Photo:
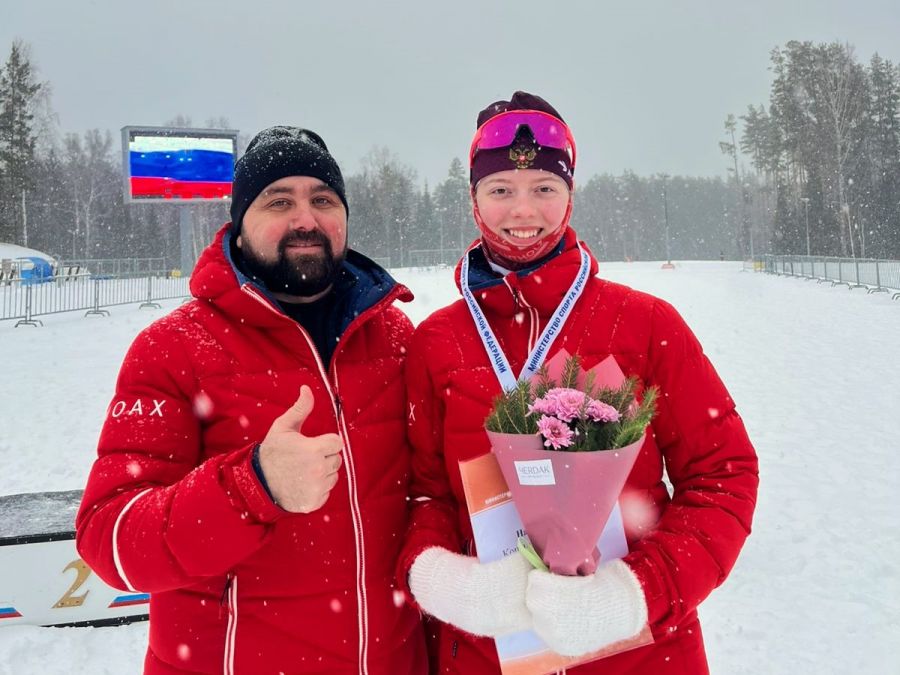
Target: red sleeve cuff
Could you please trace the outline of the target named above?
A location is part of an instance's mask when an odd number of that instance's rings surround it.
[[[256,443],[239,452],[240,458],[228,467],[234,486],[246,507],[249,514],[256,522],[266,524],[273,523],[289,513],[276,504],[263,484],[253,466],[253,451],[256,446]]]

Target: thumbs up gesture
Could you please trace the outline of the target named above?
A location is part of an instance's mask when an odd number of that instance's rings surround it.
[[[304,385],[296,402],[283,414],[274,421],[260,446],[259,461],[270,490],[277,503],[285,510],[296,513],[309,513],[318,509],[325,503],[338,478],[338,471],[342,463],[342,441],[339,435],[332,433],[309,437],[304,435],[300,429],[314,408],[314,397],[309,387]]]

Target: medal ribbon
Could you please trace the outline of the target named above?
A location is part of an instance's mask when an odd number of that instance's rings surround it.
[[[578,244],[581,260],[580,267],[570,287],[555,310],[525,363],[517,379],[513,374],[510,366],[484,313],[478,304],[468,285],[469,259],[469,250],[464,256],[461,268],[461,290],[497,378],[504,390],[509,391],[515,388],[517,381],[530,379],[541,367],[552,345],[561,332],[575,305],[586,285],[590,271],[590,259],[587,252]]]

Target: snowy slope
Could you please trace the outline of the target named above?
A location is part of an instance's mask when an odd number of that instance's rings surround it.
[[[900,519],[893,488],[900,470],[898,401],[900,301],[805,281],[741,272],[739,263],[681,263],[676,271],[661,271],[658,263],[601,264],[601,275],[669,299],[689,321],[732,393],[761,457],[761,489],[753,533],[730,579],[700,607],[713,674],[900,673],[895,644],[900,644]],[[13,328],[12,322],[0,323],[4,384],[0,390],[0,494],[81,488],[93,458],[93,448],[121,359],[132,337],[162,311],[116,307],[111,318],[85,319],[79,313],[47,318],[43,328]],[[78,629],[0,628],[0,673],[139,673],[146,637],[145,623],[122,628]],[[433,271],[400,270],[396,275],[418,295],[408,311],[415,322],[456,297],[449,269]]]

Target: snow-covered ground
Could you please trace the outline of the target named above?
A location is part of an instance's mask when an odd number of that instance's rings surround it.
[[[662,271],[657,263],[601,264],[601,275],[663,297],[675,305],[691,325],[734,396],[760,456],[761,486],[753,533],[728,581],[700,607],[713,674],[900,674],[900,515],[895,488],[900,471],[898,393],[900,378],[900,301],[807,281],[742,272],[739,263],[680,263],[675,271]],[[78,313],[46,318],[44,328],[13,327],[13,322],[0,323],[3,382],[0,393],[0,495],[31,491],[66,490],[83,487],[93,457],[94,445],[122,356],[135,333],[175,304],[170,302],[163,310],[138,310],[136,306],[114,308],[112,317],[85,319]],[[0,627],[0,673],[139,673],[146,639],[146,623],[124,627],[96,629],[45,629],[23,626]],[[457,296],[449,271],[400,270],[396,275],[418,295],[409,312],[415,322]]]

